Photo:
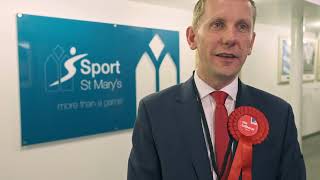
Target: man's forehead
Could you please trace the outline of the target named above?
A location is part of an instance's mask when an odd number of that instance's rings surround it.
[[[221,6],[227,6],[225,7],[231,6],[229,7],[234,6],[245,6],[251,8],[252,5],[251,4],[249,0],[205,0],[205,5],[206,7]]]
[[[234,14],[236,14],[238,19],[242,19],[250,21],[253,17],[253,12],[249,1],[247,0],[207,0],[206,7],[205,6],[204,16],[209,16],[206,18],[216,18],[227,19],[230,17],[234,17]]]
[[[219,3],[223,2],[227,2],[238,3],[246,3],[250,4],[250,1],[248,0],[203,0],[206,2],[211,2],[209,1],[214,2],[221,2]]]

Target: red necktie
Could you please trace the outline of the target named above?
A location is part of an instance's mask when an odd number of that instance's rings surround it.
[[[214,115],[215,139],[215,144],[216,160],[219,173],[220,175],[221,173],[225,154],[226,153],[229,141],[228,129],[227,128],[228,115],[227,110],[224,104],[228,95],[228,94],[222,91],[215,91],[211,93],[211,95],[214,99],[216,103],[215,111]],[[226,174],[225,172],[223,177],[226,177],[227,172]]]

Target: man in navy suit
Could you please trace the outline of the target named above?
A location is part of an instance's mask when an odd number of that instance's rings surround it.
[[[254,27],[256,14],[256,8],[253,0],[199,0],[194,9],[192,26],[188,27],[186,34],[189,45],[192,50],[196,50],[197,56],[197,68],[193,76],[184,83],[169,88],[160,92],[148,96],[141,100],[132,138],[133,145],[128,163],[128,180],[211,180],[226,179],[224,174],[229,171],[222,171],[222,175],[218,172],[215,153],[217,148],[215,142],[220,141],[216,137],[219,130],[215,124],[217,117],[215,113],[218,101],[211,95],[215,92],[221,92],[226,95],[224,107],[229,115],[236,108],[242,106],[250,106],[256,108],[264,114],[269,124],[269,132],[267,138],[260,144],[253,145],[252,158],[252,168],[251,172],[253,180],[305,180],[306,178],[304,162],[297,139],[297,131],[291,106],[282,99],[265,92],[244,84],[238,79],[238,75],[247,57],[251,52],[255,37]],[[230,136],[229,152],[234,156],[238,142]],[[224,167],[228,167],[228,157],[226,163],[222,163]],[[239,174],[240,180],[244,174]]]

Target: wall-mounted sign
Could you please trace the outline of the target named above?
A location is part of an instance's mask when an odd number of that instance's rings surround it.
[[[135,120],[137,104],[142,97],[150,93],[158,91],[172,85],[179,83],[179,33],[174,31],[92,22],[30,15],[18,14],[17,18],[19,61],[22,140],[22,145],[26,145],[100,133],[124,129],[132,128]]]

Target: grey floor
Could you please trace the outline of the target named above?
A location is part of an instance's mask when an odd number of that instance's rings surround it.
[[[316,135],[305,138],[303,138],[302,145],[303,152],[306,165],[307,173],[307,180],[319,180],[320,178],[320,133],[319,133]]]

